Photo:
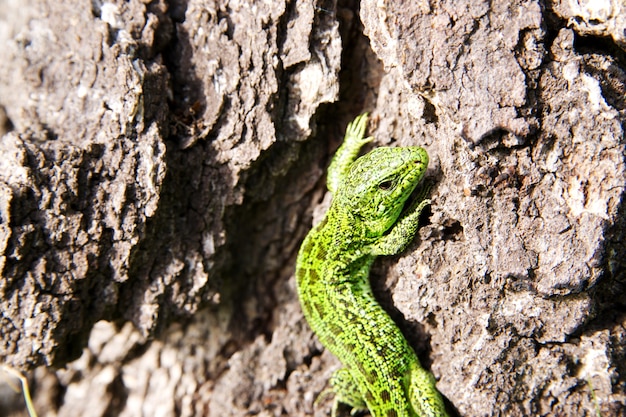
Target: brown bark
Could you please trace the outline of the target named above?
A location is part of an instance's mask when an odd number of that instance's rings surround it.
[[[41,415],[329,416],[329,401],[312,404],[338,363],[311,334],[297,303],[292,273],[299,242],[326,205],[323,171],[349,120],[365,109],[373,114],[370,130],[379,146],[423,145],[431,156],[432,207],[415,241],[403,256],[378,261],[371,276],[375,289],[433,374],[454,415],[487,416],[626,414],[624,187],[626,183],[624,11],[616,0],[606,12],[559,2],[460,1],[426,2],[365,1],[361,2],[158,1],[60,2],[0,0],[0,134],[0,322],[2,363],[29,372],[35,404]],[[21,398],[6,394],[0,405],[0,415],[20,415]]]

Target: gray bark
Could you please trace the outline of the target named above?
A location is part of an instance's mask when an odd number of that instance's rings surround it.
[[[624,193],[626,104],[625,6],[617,0],[602,9],[571,2],[446,1],[442,2],[345,1],[242,2],[195,0],[167,3],[163,1],[59,2],[1,0],[0,5],[0,201],[0,362],[28,373],[36,406],[41,416],[158,416],[329,415],[330,399],[313,404],[339,362],[318,343],[301,315],[292,274],[298,244],[328,204],[323,173],[348,121],[362,111],[371,111],[374,146],[424,145],[431,156],[432,205],[416,240],[402,256],[378,260],[371,276],[377,295],[403,330],[426,367],[432,371],[453,415],[617,416],[626,413]],[[23,415],[22,399],[2,388],[1,415]]]

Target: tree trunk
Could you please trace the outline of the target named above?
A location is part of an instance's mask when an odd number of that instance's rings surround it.
[[[346,1],[86,1],[0,0],[0,215],[0,362],[28,374],[35,406],[41,416],[329,416],[331,399],[313,404],[339,362],[320,345],[305,322],[296,297],[293,270],[299,242],[328,205],[323,173],[350,120],[364,110],[372,114],[369,130],[376,146],[424,146],[432,157],[428,175],[433,203],[414,242],[402,256],[377,260],[371,279],[380,301],[399,324],[425,366],[433,372],[452,416],[617,416],[626,414],[626,250],[625,245],[626,7],[619,1],[580,6],[575,2],[448,0],[442,2]],[[25,415],[22,397],[1,387],[0,415]]]

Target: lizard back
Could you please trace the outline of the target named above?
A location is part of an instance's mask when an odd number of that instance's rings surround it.
[[[296,274],[302,308],[309,324],[320,340],[347,368],[373,416],[415,416],[407,399],[408,371],[411,364],[418,359],[395,323],[374,298],[369,280],[369,270],[374,257],[369,255],[359,256],[341,244],[335,244],[343,241],[337,233],[341,228],[325,219],[306,239],[302,246]]]

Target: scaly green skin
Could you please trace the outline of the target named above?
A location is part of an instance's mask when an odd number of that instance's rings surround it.
[[[329,168],[327,184],[333,195],[333,201],[324,219],[306,237],[299,251],[296,272],[299,297],[306,319],[323,344],[345,365],[331,377],[331,390],[336,395],[332,415],[335,416],[339,402],[350,405],[354,412],[368,409],[373,417],[446,416],[442,398],[436,388],[434,376],[422,368],[416,355],[396,325],[374,298],[369,281],[369,269],[376,256],[398,254],[409,244],[417,231],[420,211],[431,202],[424,198],[424,193],[401,215],[405,203],[424,175],[428,164],[428,154],[421,147],[378,148],[356,160],[360,148],[372,138],[363,138],[367,122],[367,113],[358,117],[348,126],[344,140]]]

